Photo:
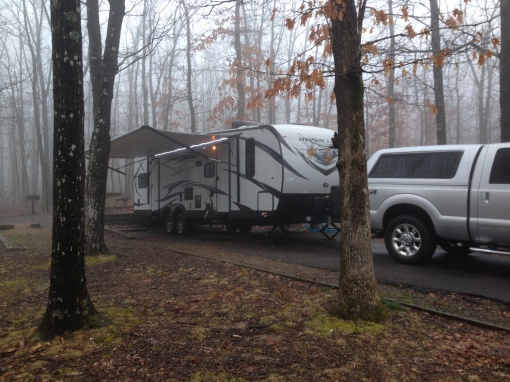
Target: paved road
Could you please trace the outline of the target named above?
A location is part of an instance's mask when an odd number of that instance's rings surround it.
[[[395,262],[388,254],[381,240],[374,240],[372,245],[376,276],[379,282],[387,284],[407,285],[426,290],[454,292],[481,296],[510,304],[510,256],[488,255],[477,253],[461,258],[449,256],[439,249],[430,261],[418,266],[403,265]],[[327,240],[320,234],[303,231],[293,232],[280,244],[276,244],[261,232],[253,232],[247,235],[239,234],[230,234],[223,230],[202,229],[185,240],[204,240],[210,245],[228,251],[267,257],[272,259],[295,263],[335,271],[339,271],[339,239]],[[160,233],[163,240],[181,240],[181,238]]]
[[[476,253],[463,258],[452,257],[439,250],[429,262],[418,266],[403,265],[395,262],[388,254],[381,240],[373,240],[373,253],[376,277],[380,283],[412,286],[426,290],[445,291],[476,295],[504,302],[510,304],[510,256],[489,255]],[[197,232],[187,237],[170,236],[157,229],[153,231],[137,234],[141,239],[145,235],[157,235],[170,243],[175,240],[205,241],[212,246],[217,246],[219,250],[223,250],[257,256],[263,256],[273,259],[335,271],[339,270],[339,240],[326,240],[321,234],[300,230],[292,232],[281,244],[276,244],[265,235],[265,231],[256,231],[246,235],[227,233],[224,229],[202,228]],[[51,215],[37,214],[33,216],[0,218],[0,224],[16,224],[22,222],[40,223],[44,225],[51,224]]]

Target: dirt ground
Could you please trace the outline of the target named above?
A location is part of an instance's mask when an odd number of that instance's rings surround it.
[[[96,308],[114,323],[104,328],[77,332],[46,342],[38,341],[35,331],[46,307],[51,247],[51,225],[46,222],[34,227],[26,222],[14,222],[14,229],[0,230],[7,247],[0,244],[0,381],[344,381],[510,381],[510,332],[491,329],[414,309],[397,306],[390,311],[390,319],[383,325],[347,322],[335,318],[328,312],[335,299],[335,289],[264,271],[269,270],[310,279],[335,280],[336,274],[260,259],[246,259],[202,246],[173,238],[161,239],[132,240],[118,234],[106,233],[111,255],[87,260],[87,286]],[[479,298],[438,293],[434,294],[381,285],[381,296],[447,311],[510,328],[510,307]]]

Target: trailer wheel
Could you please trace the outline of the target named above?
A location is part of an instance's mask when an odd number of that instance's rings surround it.
[[[436,238],[431,228],[413,216],[397,216],[392,220],[385,231],[385,244],[389,253],[396,261],[406,264],[417,264],[426,261],[434,254],[436,247]]]
[[[461,256],[465,256],[472,252],[470,249],[469,245],[463,242],[447,240],[448,239],[441,239],[439,242],[440,247],[449,255],[461,257]]]
[[[238,227],[237,225],[233,224],[226,224],[225,227],[227,231],[227,232],[231,233],[235,233],[237,231]]]
[[[248,224],[244,224],[246,225],[240,225],[239,227],[239,231],[242,233],[249,233],[251,231],[252,227],[252,225]]]
[[[191,229],[191,222],[187,219],[185,218],[184,214],[181,213],[177,215],[176,220],[176,232],[180,235],[186,235],[190,233]]]
[[[165,217],[165,221],[164,226],[165,230],[168,234],[172,234],[176,232],[176,228],[175,219],[174,215],[172,213],[168,213]]]

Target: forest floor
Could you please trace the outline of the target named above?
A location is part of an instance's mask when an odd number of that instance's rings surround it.
[[[36,335],[37,326],[43,316],[47,300],[51,247],[51,225],[47,221],[33,226],[27,222],[16,221],[13,228],[0,231],[6,245],[0,244],[0,381],[341,381],[510,381],[510,331],[492,329],[418,310],[395,305],[387,322],[382,324],[342,321],[330,313],[337,294],[333,288],[260,270],[285,268],[285,273],[311,277],[320,271],[278,263],[267,264],[268,259],[250,259],[251,264],[234,264],[229,254],[181,241],[177,250],[170,237],[166,240],[131,240],[121,235],[109,232],[105,235],[112,254],[87,259],[87,286],[96,308],[113,323],[101,329],[83,330],[43,342]],[[510,307],[489,300],[443,293],[427,294],[380,285],[382,295],[453,311],[469,312],[470,316],[510,328]]]

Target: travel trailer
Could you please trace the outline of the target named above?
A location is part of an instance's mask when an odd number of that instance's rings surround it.
[[[190,134],[161,131],[145,126],[112,140],[110,158],[134,158],[134,213],[162,219],[166,232],[171,233],[186,234],[194,224],[223,224],[229,230],[247,232],[255,225],[279,227],[299,223],[322,224],[328,227],[339,214],[334,212],[331,202],[331,188],[339,183],[336,165],[338,151],[331,146],[332,130],[302,125],[257,125],[237,122],[232,129],[210,133]]]

